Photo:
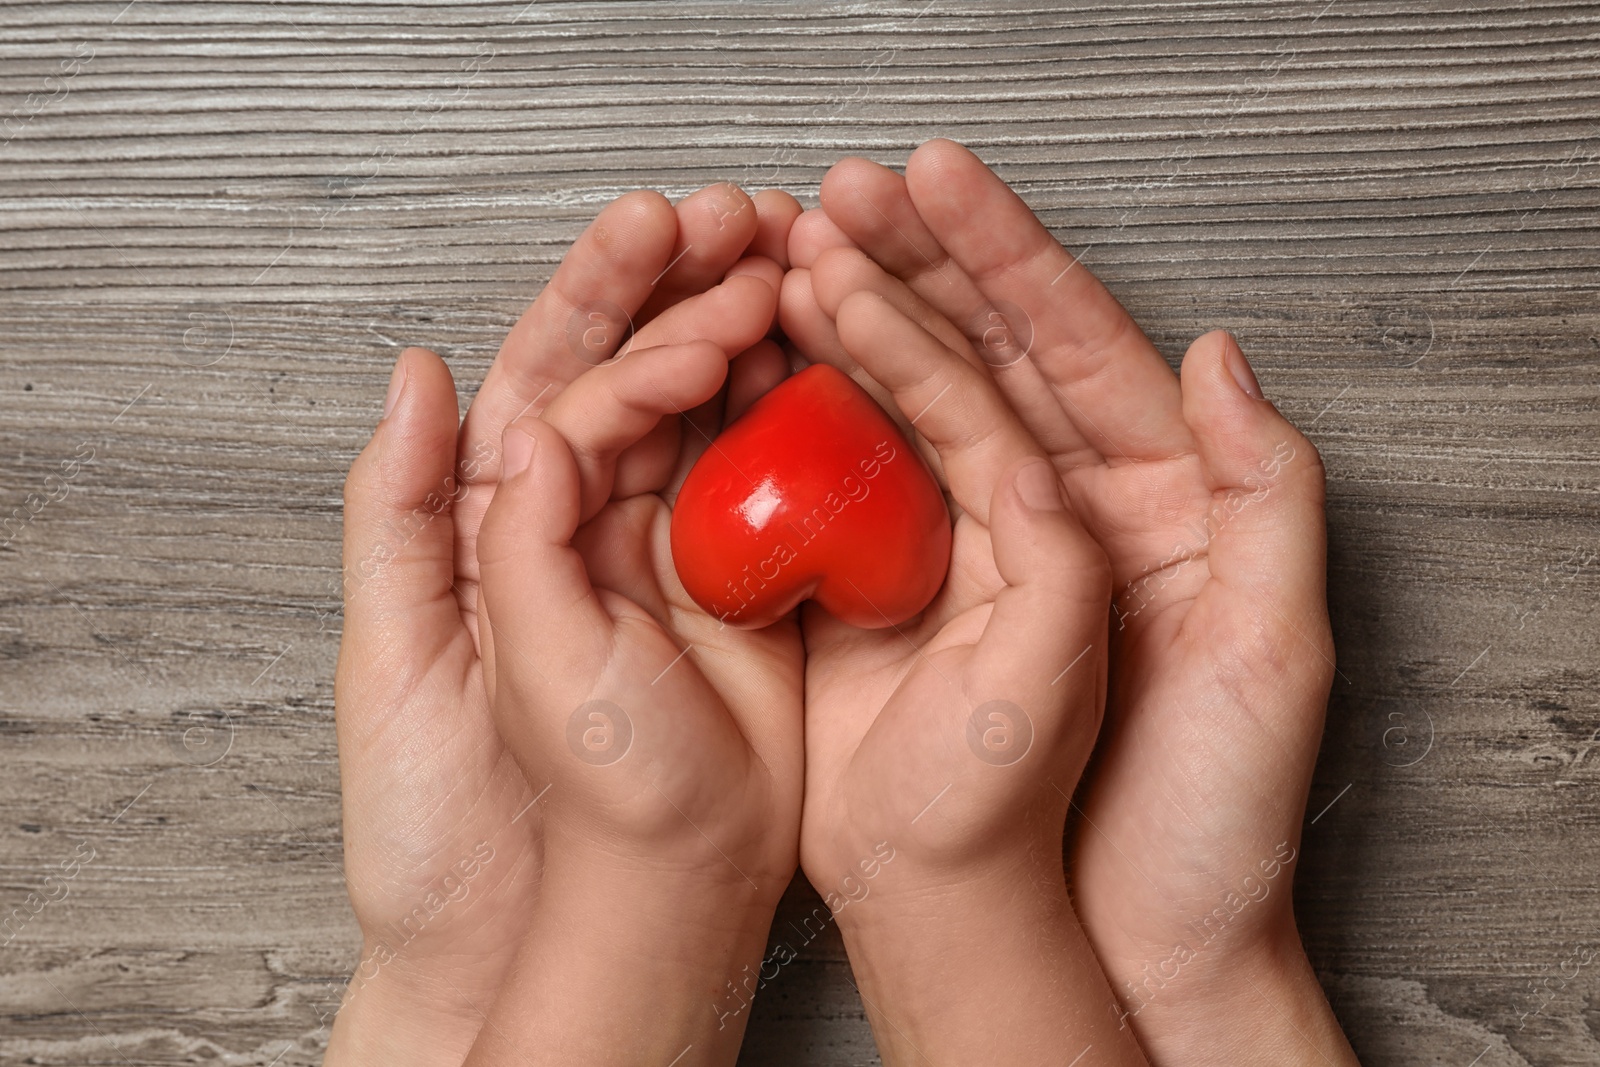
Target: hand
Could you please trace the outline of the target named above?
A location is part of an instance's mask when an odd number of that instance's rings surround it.
[[[879,292],[930,328],[965,335],[964,356],[988,371],[1049,454],[1075,510],[1109,557],[1115,595],[1106,732],[1083,796],[1071,867],[1074,896],[1095,948],[1152,1063],[1355,1062],[1301,949],[1291,910],[1292,867],[1334,666],[1324,587],[1323,473],[1315,448],[1266,401],[1235,341],[1220,331],[1198,339],[1183,360],[1181,382],[1115,299],[1053,239],[1017,196],[962,146],[935,140],[913,154],[904,177],[863,160],[846,160],[831,170],[821,189],[825,215],[807,213],[791,232],[793,270],[785,285],[783,323],[807,350],[840,359],[841,348],[818,307],[860,288]]]
[[[1060,843],[1069,800],[1098,730],[1104,681],[1109,574],[1104,556],[1068,507],[1042,451],[985,375],[880,297],[866,291],[827,305],[841,343],[934,448],[956,508],[950,569],[944,587],[925,613],[905,626],[859,631],[809,603],[802,609],[806,650],[806,786],[800,848],[804,869],[838,918],[884,1062],[1055,1062],[1081,1044],[1101,1047],[1101,1062],[1143,1063],[1131,1036],[1106,1009],[1114,1002],[1065,895]],[[903,449],[885,463],[920,463]]]
[[[519,414],[537,414],[574,378],[614,352],[627,336],[622,314],[641,324],[635,346],[705,339],[731,352],[758,344],[771,320],[770,281],[724,277],[747,252],[783,260],[788,227],[800,210],[790,197],[764,192],[753,201],[732,186],[713,186],[672,205],[652,192],[627,194],[601,212],[509,335],[459,430],[454,386],[442,360],[423,349],[406,350],[394,371],[384,417],[346,481],[345,626],[336,686],[347,882],[365,943],[330,1042],[329,1064],[380,1055],[388,1064],[458,1062],[473,1042],[529,922],[542,869],[542,812],[528,783],[496,731],[479,667],[477,534],[499,479],[501,432]],[[643,478],[678,461],[682,429],[673,418],[618,462],[619,480]],[[760,392],[774,361],[758,353],[734,372],[733,394]],[[720,422],[718,403],[693,413],[701,422]]]
[[[468,1063],[732,1063],[748,1016],[722,1017],[713,1002],[742,966],[758,966],[774,907],[795,872],[802,774],[800,642],[793,619],[753,632],[725,626],[696,607],[677,579],[670,551],[671,500],[704,440],[631,496],[617,495],[617,462],[661,422],[714,398],[727,372],[725,353],[701,343],[639,350],[583,374],[537,418],[519,418],[505,432],[503,478],[479,535],[485,676],[497,725],[529,782],[547,792],[544,884],[520,955]],[[781,268],[770,262],[765,307],[774,311]],[[740,359],[767,357],[781,371],[781,353],[769,342]],[[598,1025],[627,1017],[630,1026]]]

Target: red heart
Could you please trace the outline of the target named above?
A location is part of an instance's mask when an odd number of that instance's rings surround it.
[[[680,580],[697,605],[734,626],[754,628],[770,625],[808,597],[845,623],[870,629],[899,624],[924,609],[943,583],[950,557],[951,525],[942,493],[922,459],[872,398],[845,374],[820,363],[797,373],[766,394],[719,436],[691,469],[675,502],[671,524],[671,549]]]

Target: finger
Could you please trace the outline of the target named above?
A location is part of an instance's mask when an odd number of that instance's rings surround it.
[[[742,352],[766,337],[775,319],[777,296],[773,283],[782,275],[774,263],[750,256],[730,268],[730,275],[724,282],[703,293],[684,299],[641,328],[627,346],[628,353],[650,347],[708,341],[724,352]],[[667,421],[645,439],[628,449],[617,461],[615,495],[620,498],[657,491],[668,483],[679,457],[680,427]],[[722,422],[721,404],[692,412],[700,431],[689,430],[695,437],[714,436]]]
[[[772,290],[774,300],[767,335],[775,339],[779,334],[777,319],[777,301],[781,293],[784,269],[776,260],[760,255],[753,254],[739,261],[727,273],[726,278],[743,277],[758,278]],[[721,425],[720,419],[717,425]]]
[[[665,417],[675,417],[715,395],[727,376],[727,355],[707,341],[633,351],[626,358],[597,367],[568,386],[543,412],[540,419],[559,430],[578,469],[580,492],[579,522],[587,521],[612,497],[614,468],[620,453],[649,434]]]
[[[933,235],[912,202],[904,178],[894,170],[853,157],[836,164],[823,179],[822,202],[829,216],[863,253],[904,284],[931,311],[949,322],[969,342],[965,352],[989,365],[1002,390],[1032,434],[1062,468],[1102,462],[1102,457],[1068,416],[1066,406],[1028,356],[1033,342],[1032,327],[1011,307],[999,308],[974,284]],[[849,263],[838,252],[824,253],[840,266]],[[926,313],[911,316],[928,328]],[[826,308],[829,299],[818,295]],[[936,331],[948,343],[945,333]]]
[[[771,258],[759,255],[752,255],[742,259],[729,268],[725,278],[742,277],[751,277],[759,279],[771,289],[775,297],[781,289],[784,272],[784,268]]]
[[[903,433],[908,431],[909,423],[895,408],[886,388],[864,370],[840,339],[835,319],[839,302],[856,290],[835,286],[838,301],[830,308],[824,308],[816,297],[814,272],[804,268],[795,268],[786,273],[779,301],[778,320],[783,334],[801,350],[809,363],[827,363],[847,374],[868,392],[896,421]]]
[[[725,400],[720,424],[705,426],[697,422],[685,432],[671,472],[664,484],[655,488],[670,505],[693,467],[723,429],[746,411],[754,402],[790,375],[789,359],[777,343],[769,339],[762,341],[734,358],[729,365],[728,379],[721,394]]]
[[[622,196],[603,209],[568,252],[547,285],[511,329],[472,404],[461,430],[461,453],[487,455],[479,481],[494,482],[500,470],[499,444],[503,428],[522,414],[536,414],[559,390],[585,370],[612,355],[626,339],[641,308],[672,256],[678,223],[671,204],[657,192],[639,191]]]
[[[749,261],[745,265],[746,273],[734,274],[707,291],[684,299],[641,328],[626,349],[631,352],[642,348],[704,340],[727,352],[740,352],[764,338],[774,321],[777,304],[777,291],[773,284],[774,275]]]
[[[795,268],[786,273],[780,298],[778,318],[783,333],[804,356],[806,363],[827,363],[846,373],[878,403],[908,439],[914,443],[936,473],[942,475],[942,465],[923,440],[913,433],[908,418],[896,405],[888,389],[861,366],[840,340],[834,316],[819,305],[812,288],[813,282],[811,270]]]
[[[757,227],[746,254],[765,257],[777,263],[781,269],[787,270],[790,264],[788,249],[792,227],[803,211],[798,201],[786,192],[774,189],[757,192],[753,198],[756,207]]]
[[[964,334],[902,281],[891,274],[860,250],[852,247],[831,249],[819,254],[811,269],[810,282],[816,304],[827,314],[836,315],[839,307],[850,294],[859,291],[873,292],[881,296],[893,307],[973,365],[979,366],[981,361]]]
[[[640,440],[626,449],[617,458],[613,472],[612,499],[625,499],[645,493],[657,492],[670,481],[685,435],[684,420],[663,418]]]
[[[758,399],[788,377],[788,362],[780,347],[774,341],[764,340],[736,357],[731,364],[724,425],[736,420]]]
[[[1097,697],[1107,650],[1106,636],[1111,577],[1106,554],[1075,518],[1065,500],[1058,473],[1049,463],[1030,459],[1014,466],[996,487],[991,509],[990,534],[996,567],[1005,582],[973,655],[972,691],[990,699],[1006,699],[1018,705],[1042,728],[1041,713],[1072,704],[1071,695]]]
[[[718,183],[690,194],[675,205],[677,236],[669,263],[656,283],[655,290],[634,320],[642,325],[686,296],[704,291],[720,282],[728,268],[743,256],[758,228],[757,210],[753,200],[733,183]]]
[[[451,511],[460,487],[456,477],[457,398],[450,372],[442,360],[430,351],[414,347],[403,351],[392,373],[385,413],[367,446],[352,464],[344,489],[343,579],[345,643],[361,647],[340,669],[393,674],[396,669],[408,673],[461,631],[460,608],[452,591],[454,534]]]
[[[648,491],[658,492],[671,505],[689,472],[723,429],[747,410],[750,405],[789,375],[788,358],[774,340],[766,339],[738,355],[728,364],[728,378],[720,393],[719,420],[713,424],[695,418],[684,432],[670,473],[662,483],[652,485]],[[621,495],[614,490],[614,498]]]
[[[704,339],[725,352],[741,352],[767,335],[776,320],[777,289],[781,286],[782,270],[774,263],[761,257],[748,257],[728,267],[726,280],[705,292],[685,298],[641,329],[625,350],[631,352],[643,347],[685,344]],[[697,409],[685,413],[690,422],[703,433],[714,434],[723,422],[722,397],[716,397]],[[625,464],[632,466],[631,456]]]
[[[809,268],[818,254],[827,249],[837,247],[850,247],[852,242],[821,208],[806,211],[796,219],[791,228],[788,247],[788,256],[790,267]]]
[[[907,166],[906,181],[910,198],[932,234],[991,303],[1011,305],[1012,331],[1031,334],[1029,357],[1060,397],[1077,428],[1111,462],[1165,458],[1190,451],[1194,443],[1181,416],[1181,399],[1176,379],[1162,357],[1108,290],[1052,237],[1023,201],[971,152],[950,140],[934,140],[917,149]]]
[[[797,278],[794,299],[796,305],[795,326],[816,345],[814,361],[829,362],[846,372],[893,416],[902,431],[912,440],[907,416],[901,414],[888,399],[887,390],[851,357],[838,339],[834,319],[843,301],[855,292],[873,292],[883,297],[890,305],[976,367],[981,363],[962,333],[898,279],[890,275],[857,248],[829,248],[818,256],[809,274],[809,301]],[[941,470],[941,463],[923,447],[924,456],[936,470]],[[817,322],[818,308],[824,318]],[[808,302],[812,310],[802,310]]]
[[[1025,456],[1043,456],[1043,450],[1027,433],[987,373],[969,364],[875,293],[850,295],[840,307],[837,322],[841,341],[867,372],[889,389],[896,405],[938,452],[952,497],[963,509],[985,525],[997,479]]]
[[[558,428],[539,419],[524,416],[508,427],[503,437],[504,471],[478,534],[477,555],[481,575],[480,598],[485,620],[484,663],[492,694],[502,665],[509,665],[528,686],[554,687],[566,680],[594,677],[612,642],[613,622],[593,591],[581,554],[570,543],[580,524],[581,473]]]
[[[821,307],[816,298],[810,269],[796,267],[786,272],[781,286],[777,317],[781,331],[810,361],[827,363],[847,373],[854,371],[858,365],[839,339],[833,317]]]
[[[687,299],[706,291],[731,276],[756,276],[776,291],[781,281],[782,267],[758,255],[739,258],[760,228],[757,205],[736,186],[723,183],[700,191],[679,203],[679,247],[674,262],[641,315],[641,321],[653,320],[658,309],[670,314]],[[631,454],[621,462],[621,482],[629,494],[660,489],[674,467],[673,460],[682,427],[665,422],[637,447],[637,457]],[[720,393],[684,414],[688,422],[702,431],[714,433],[723,421],[723,397]],[[673,322],[653,330],[647,322],[637,343],[658,344],[668,334],[685,341],[693,334],[683,328],[684,311],[679,310]],[[754,320],[736,319],[732,326],[754,325]],[[738,345],[738,336],[727,343]]]
[[[954,262],[924,221],[910,197],[905,178],[894,170],[861,158],[851,157],[839,161],[826,173],[819,193],[823,209],[844,237],[934,305],[954,323],[970,332],[981,332],[989,301],[959,266]]]
[[[1212,499],[1204,520],[1209,576],[1247,598],[1269,602],[1264,619],[1296,628],[1330,670],[1332,651],[1326,636],[1326,554],[1323,467],[1315,447],[1266,400],[1235,339],[1221,330],[1200,337],[1189,349],[1182,366],[1184,414],[1193,431]]]

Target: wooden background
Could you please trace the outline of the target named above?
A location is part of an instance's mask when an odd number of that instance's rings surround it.
[[[341,478],[376,419],[396,346],[422,342],[444,353],[470,393],[506,330],[588,218],[619,191],[647,185],[677,196],[717,179],[787,187],[811,203],[825,166],[847,152],[896,163],[933,134],[961,138],[997,167],[1128,304],[1169,356],[1215,325],[1237,330],[1269,393],[1312,434],[1330,467],[1333,598],[1342,669],[1311,803],[1297,896],[1307,943],[1340,1015],[1368,1065],[1592,1065],[1600,1061],[1600,964],[1576,965],[1600,950],[1600,612],[1595,611],[1600,533],[1600,3],[1530,2],[804,3],[241,3],[6,2],[0,17],[0,524],[35,493],[59,497],[0,537],[0,914],[10,913],[74,856],[94,858],[0,950],[0,1064],[314,1064],[326,1040],[314,1014],[348,976],[359,942],[342,890],[332,698]],[[836,941],[821,942],[762,997],[746,1048],[749,1064],[877,1062]],[[179,739],[209,727],[224,757],[196,766]]]

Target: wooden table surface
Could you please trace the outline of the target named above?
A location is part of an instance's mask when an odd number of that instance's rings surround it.
[[[0,910],[24,909],[0,947],[0,1064],[314,1064],[327,1038],[315,1015],[355,965],[359,938],[343,892],[333,700],[342,475],[374,424],[397,345],[422,342],[444,353],[470,395],[511,323],[600,204],[635,186],[681,195],[717,179],[786,187],[811,204],[825,167],[848,152],[900,164],[919,141],[944,134],[973,145],[1116,290],[1171,359],[1207,328],[1233,328],[1283,410],[1309,430],[1329,466],[1332,597],[1341,668],[1311,799],[1296,900],[1309,951],[1364,1063],[1492,1067],[1600,1064],[1600,941],[1600,613],[1595,609],[1600,534],[1600,3],[1488,2],[844,3],[194,3],[118,0],[5,4],[0,15]],[[877,1062],[837,938],[820,940],[760,999],[744,1055],[750,1064]],[[192,730],[210,731],[215,762],[184,746]]]

